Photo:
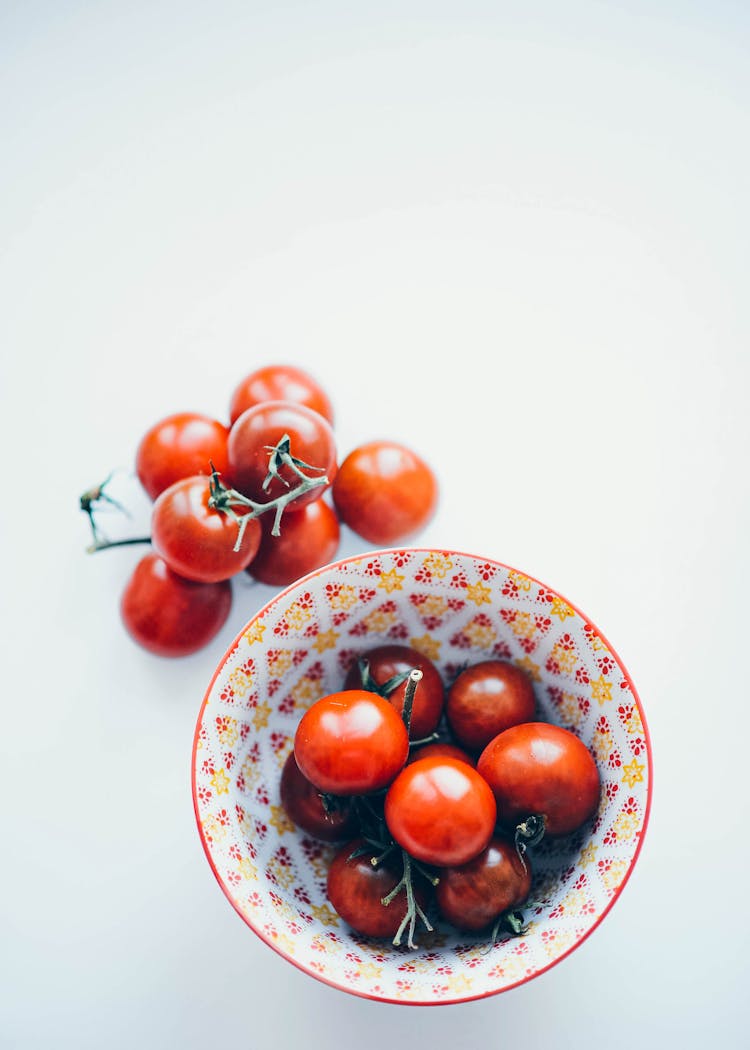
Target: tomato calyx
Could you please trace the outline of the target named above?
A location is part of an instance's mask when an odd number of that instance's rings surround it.
[[[269,453],[269,470],[262,484],[263,491],[267,491],[272,481],[277,479],[287,486],[287,491],[265,503],[260,503],[232,488],[227,487],[221,480],[219,473],[211,462],[209,506],[232,517],[238,525],[238,535],[234,548],[237,552],[241,547],[243,535],[248,521],[273,509],[275,515],[271,535],[276,537],[280,535],[280,523],[284,511],[290,503],[316,487],[327,486],[329,482],[323,468],[312,466],[291,455],[289,435],[284,434],[275,446],[264,446]],[[278,473],[286,465],[300,480],[299,484],[291,488],[288,481]],[[250,513],[238,515],[234,507],[250,508]],[[315,477],[305,474],[302,468],[323,473]]]
[[[92,542],[87,549],[87,553],[94,553],[99,550],[114,546],[124,546],[150,542],[150,537],[136,537],[113,541],[108,540],[98,525],[96,518],[96,513],[101,510],[101,505],[106,504],[113,507],[129,517],[129,512],[125,506],[111,496],[106,490],[114,475],[112,470],[103,481],[87,489],[79,498],[79,508],[88,518],[92,534]]]
[[[509,909],[500,914],[494,922],[487,946],[482,954],[489,952],[500,941],[502,933],[508,934],[512,937],[524,936],[529,931],[529,925],[525,920],[524,913],[517,909]]]
[[[409,679],[410,671],[401,672],[394,675],[382,684],[379,685],[371,673],[369,660],[365,658],[360,658],[357,664],[361,678],[362,688],[368,691],[376,693],[386,699],[401,685]]]
[[[319,472],[321,475],[325,475],[325,468],[313,466],[291,454],[291,441],[288,434],[284,434],[275,446],[263,446],[269,453],[269,465],[268,472],[261,486],[266,493],[272,481],[276,478],[289,488],[289,482],[279,473],[282,467],[287,466],[304,482],[316,480],[303,473],[302,468]],[[324,482],[324,477],[319,477],[316,482],[320,484]],[[309,485],[303,491],[307,491],[314,486]],[[294,494],[299,495],[304,494],[300,491]]]
[[[287,491],[265,503],[259,503],[223,483],[213,461],[209,460],[211,471],[209,482],[210,492],[208,507],[230,516],[239,527],[233,551],[240,551],[248,522],[271,510],[276,512],[271,535],[280,536],[280,523],[284,510],[294,500],[315,488],[330,484],[323,468],[314,466],[292,455],[290,437],[285,433],[275,446],[265,446],[269,454],[269,469],[262,486],[265,492],[274,479],[278,479],[287,487]],[[129,516],[128,510],[107,492],[106,488],[113,476],[113,471],[101,483],[86,490],[79,498],[79,507],[88,517],[93,539],[87,550],[88,554],[112,547],[151,543],[151,536],[135,537],[112,541],[108,540],[99,527],[95,515],[105,503]],[[299,484],[292,488],[279,471],[286,466],[299,478]],[[249,513],[237,514],[236,507],[249,508]],[[318,476],[309,476],[305,471],[317,472]]]
[[[515,827],[514,838],[515,849],[522,864],[526,868],[524,856],[529,847],[533,847],[540,843],[545,834],[546,822],[543,815],[532,814]]]
[[[392,942],[396,947],[400,946],[404,932],[408,927],[407,947],[414,950],[417,946],[414,940],[417,918],[421,921],[428,932],[433,932],[433,927],[416,898],[413,884],[412,867],[419,869],[416,863],[406,851],[402,849],[403,874],[401,879],[389,894],[381,899],[381,904],[386,907],[392,902],[402,889],[406,891],[407,909]],[[382,858],[373,858],[373,865]]]
[[[389,858],[396,849],[401,853],[402,875],[399,881],[388,894],[381,899],[382,906],[388,907],[401,892],[405,891],[407,906],[403,918],[392,941],[394,946],[400,946],[404,932],[408,929],[407,948],[414,950],[418,946],[414,940],[418,918],[428,932],[433,932],[433,927],[417,899],[414,887],[414,873],[419,874],[434,887],[439,883],[439,877],[431,872],[417,861],[388,835],[376,839],[365,837],[365,844],[352,852],[350,859],[372,852],[370,863],[376,869]],[[385,824],[383,820],[382,825],[385,830]]]
[[[410,734],[414,698],[417,686],[423,677],[423,673],[418,667],[396,674],[380,685],[371,674],[369,661],[365,658],[360,658],[358,665],[363,689],[377,694],[386,699],[406,681],[406,687],[402,712],[402,718],[408,734]],[[435,732],[418,740],[409,740],[409,748],[422,745],[439,739],[438,733]]]

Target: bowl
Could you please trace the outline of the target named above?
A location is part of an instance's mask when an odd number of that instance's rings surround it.
[[[198,827],[208,860],[225,895],[250,928],[280,955],[311,976],[353,994],[381,1001],[428,1005],[460,1002],[496,994],[533,978],[568,956],[600,923],[622,891],[639,854],[648,819],[651,777],[650,745],[642,708],[628,673],[604,636],[577,608],[551,588],[525,574],[493,560],[455,551],[408,548],[372,552],[341,560],[308,575],[278,595],[251,619],[222,659],[207,690],[196,726],[193,756],[193,796]],[[332,910],[325,893],[326,870],[337,848],[304,835],[291,824],[280,804],[278,781],[301,715],[317,698],[341,688],[347,670],[362,652],[384,642],[406,643],[433,659],[447,682],[463,665],[492,657],[512,660],[533,678],[540,717],[577,733],[595,757],[603,783],[598,811],[586,827],[563,839],[544,840],[532,853],[534,881],[524,913],[529,926],[523,935],[493,943],[438,924],[434,932],[420,931],[417,951],[358,935]]]

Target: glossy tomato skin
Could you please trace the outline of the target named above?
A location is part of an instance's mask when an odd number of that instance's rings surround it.
[[[356,534],[381,547],[401,542],[416,534],[431,518],[436,508],[438,496],[438,485],[432,470],[416,453],[397,443],[375,440],[351,451],[341,464],[333,486],[333,499],[339,516]]]
[[[322,415],[332,425],[334,421],[333,409],[329,397],[319,383],[305,371],[294,366],[281,364],[261,367],[248,375],[238,384],[233,393],[230,406],[230,417],[232,425],[247,408],[270,401],[285,401],[303,405]]]
[[[303,774],[321,791],[340,796],[367,794],[385,788],[403,767],[408,756],[408,737],[402,720],[390,704],[375,694],[361,690],[347,690],[324,697],[311,706],[301,719],[295,736],[294,751],[298,765]]]
[[[351,838],[357,831],[357,824],[351,805],[345,804],[329,812],[325,809],[319,791],[300,771],[292,751],[286,759],[282,772],[280,787],[281,802],[285,812],[295,825],[316,838],[330,842],[340,841]]]
[[[512,726],[533,720],[536,704],[531,678],[523,671],[508,661],[488,660],[469,666],[458,676],[448,691],[446,702],[446,716],[452,732],[458,742],[473,751],[481,751],[499,733]]]
[[[461,930],[478,931],[490,925],[505,911],[519,907],[526,901],[531,887],[532,873],[528,855],[522,863],[513,843],[495,836],[486,849],[464,865],[440,869],[436,892],[436,900],[441,913],[445,919]]]
[[[370,848],[362,856],[351,858],[352,853],[366,845],[363,839],[356,839],[343,847],[334,859],[329,870],[327,882],[327,895],[335,911],[355,930],[368,936],[393,939],[407,911],[407,897],[404,889],[386,906],[380,902],[400,881],[402,873],[400,863],[387,859],[375,868],[371,863],[371,858],[376,855]],[[416,900],[424,910],[426,904],[427,894],[422,880],[416,878],[413,883]]]
[[[291,456],[321,470],[301,469],[310,477],[326,476],[332,482],[336,471],[336,452],[334,436],[330,424],[319,414],[304,406],[282,401],[273,401],[257,405],[245,411],[236,421],[230,430],[228,442],[229,477],[234,487],[256,502],[264,503],[290,491],[280,478],[273,478],[266,492],[262,487],[269,468],[269,447],[275,447],[285,434],[290,438]],[[296,510],[321,497],[326,487],[321,485],[300,496],[287,506],[289,510]],[[299,479],[289,467],[284,466],[279,473],[292,489],[299,484]]]
[[[464,762],[453,758],[439,756],[425,758],[406,766],[388,789],[384,808],[386,823],[395,841],[417,860],[441,867],[466,863],[486,848],[492,836],[496,819],[496,806],[492,791],[476,770]]]
[[[151,552],[138,563],[125,588],[121,601],[121,614],[124,625],[133,639],[144,648],[160,656],[173,657],[183,656],[198,651],[214,637],[225,623],[231,609],[232,597],[231,584],[227,581],[209,584],[188,581],[172,571],[163,559]]]
[[[400,645],[383,645],[364,652],[360,657],[368,662],[369,673],[377,685],[381,686],[395,676],[417,668],[423,672],[423,677],[415,688],[409,738],[416,740],[426,737],[436,729],[443,711],[444,687],[439,673],[430,659],[411,647]],[[362,688],[362,677],[358,663],[354,663],[347,674],[345,681],[345,689]],[[391,692],[387,699],[401,715],[406,691],[406,681]]]
[[[160,494],[153,506],[151,529],[152,546],[175,572],[189,580],[210,583],[228,579],[248,566],[258,550],[261,538],[261,527],[259,519],[250,519],[245,526],[240,550],[235,552],[234,548],[238,534],[238,524],[232,517],[209,506],[210,478],[196,475],[177,482]]]
[[[410,754],[407,765],[424,758],[431,757],[449,757],[465,763],[473,767],[476,765],[475,760],[467,752],[455,745],[444,742],[433,742],[414,749]]]
[[[262,533],[259,548],[248,569],[251,576],[263,583],[276,586],[286,586],[303,576],[333,560],[340,542],[340,529],[338,519],[332,508],[320,498],[300,509],[285,513],[280,524],[280,536],[274,537],[271,533],[273,525],[273,512],[266,513],[260,519]]]
[[[161,420],[148,430],[139,443],[136,455],[136,471],[141,483],[151,499],[156,499],[161,492],[180,479],[199,474],[209,475],[211,460],[219,472],[224,474],[228,467],[227,448],[229,429],[219,421],[197,413],[184,412],[171,415]]]
[[[518,725],[504,731],[489,743],[479,758],[477,769],[491,787],[497,802],[499,820],[508,827],[517,824],[531,815],[544,816],[546,834],[552,836],[568,834],[585,823],[597,809],[600,793],[600,779],[595,761],[582,741],[571,732],[551,724],[534,722]]]

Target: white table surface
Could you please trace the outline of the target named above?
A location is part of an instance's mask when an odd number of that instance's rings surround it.
[[[3,4],[0,8],[1,143],[0,184],[0,421],[5,472],[2,515],[3,718],[0,757],[4,857],[0,872],[0,1045],[10,1047],[388,1047],[426,1046],[691,1047],[747,1045],[748,529],[748,140],[750,18],[742,3],[444,3],[132,2]],[[215,883],[196,834],[190,792],[190,746],[202,693],[227,642],[272,590],[238,585],[230,623],[207,649],[182,661],[159,660],[133,646],[118,621],[118,597],[138,549],[90,555],[77,495],[116,466],[124,493],[138,438],[159,417],[184,408],[225,416],[231,387],[253,367],[280,359],[310,368],[334,398],[340,451],[385,436],[412,444],[438,468],[442,505],[419,543],[484,553],[535,575],[574,601],[607,634],[631,673],[645,706],[654,748],[655,797],[650,828],[635,872],[606,922],[567,960],[533,982],[491,1000],[427,1011],[371,1003],[327,988],[284,962],[244,926]],[[349,534],[343,552],[366,548]]]

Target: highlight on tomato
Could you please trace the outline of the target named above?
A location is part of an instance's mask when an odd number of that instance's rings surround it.
[[[334,795],[366,795],[386,787],[403,767],[408,756],[408,737],[404,723],[392,706],[378,695],[362,690],[345,690],[322,697],[308,709],[298,725],[294,741],[294,753],[300,770],[320,791]]]
[[[523,825],[530,817],[540,821],[547,836],[565,835],[577,829],[593,816],[598,806],[600,795],[600,780],[596,762],[583,742],[574,733],[555,725],[534,721],[511,727],[494,738],[483,751],[477,763],[478,771],[490,787],[497,803],[499,821],[507,827]]]
[[[496,806],[492,791],[480,774],[464,761],[444,756],[426,757],[406,766],[392,783],[385,797],[384,812],[386,824],[394,840],[416,860],[441,867],[463,864],[486,848],[495,828]]]

